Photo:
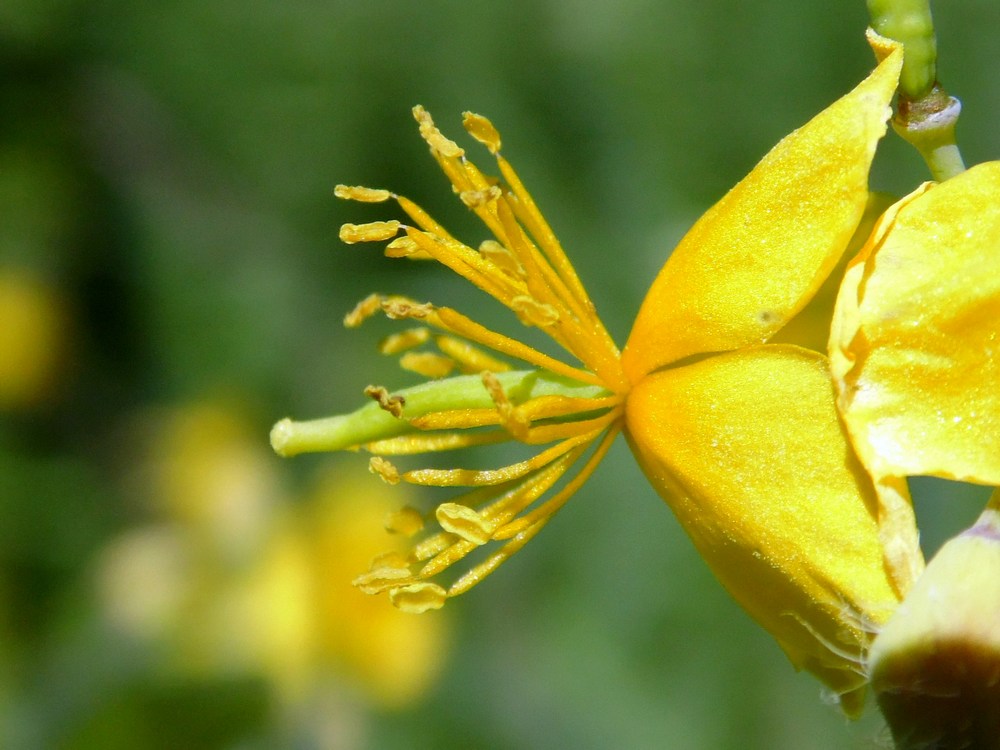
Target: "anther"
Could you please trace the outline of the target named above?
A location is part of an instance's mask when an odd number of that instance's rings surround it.
[[[353,244],[361,242],[379,241],[391,239],[397,235],[401,225],[397,219],[388,221],[377,221],[359,225],[346,223],[341,226],[339,234],[340,240],[347,244]]]
[[[500,199],[502,195],[502,191],[498,186],[494,185],[482,190],[468,190],[459,192],[459,198],[468,208],[478,208]]]
[[[416,509],[411,506],[405,506],[391,513],[386,517],[384,525],[387,531],[409,537],[414,535],[423,530],[424,526],[424,522],[422,514]]]
[[[385,387],[370,385],[364,389],[364,394],[377,402],[380,408],[397,418],[402,418],[405,402],[405,398],[401,396],[390,396]]]
[[[495,264],[503,273],[514,278],[523,279],[526,275],[522,265],[508,248],[494,240],[485,240],[480,245],[478,249],[481,256],[485,259]]]
[[[383,303],[381,295],[373,293],[368,296],[357,304],[354,309],[345,315],[344,320],[344,327],[353,328],[358,326],[377,312],[382,309]]]
[[[447,597],[447,592],[441,586],[432,583],[422,582],[390,589],[389,594],[390,600],[394,606],[405,612],[419,614],[429,610],[442,608]]]
[[[381,341],[378,347],[380,353],[387,355],[391,355],[400,353],[416,347],[428,341],[430,336],[429,328],[421,327],[410,329],[390,335]]]
[[[403,297],[391,297],[381,299],[381,307],[386,316],[393,320],[408,319],[406,318],[422,319],[428,317],[434,310],[433,305],[429,303],[418,303]]]
[[[384,562],[379,555],[373,562],[369,570],[353,579],[352,584],[367,594],[376,594],[390,588],[398,586],[402,582],[412,579],[412,574],[408,567],[395,565],[395,561]]]
[[[418,256],[425,259],[430,257],[414,240],[407,236],[401,236],[392,240],[385,248],[384,252],[387,257],[394,258]]]
[[[455,361],[448,357],[430,352],[407,352],[400,359],[400,366],[405,370],[433,379],[443,378],[450,374],[454,369],[456,365]]]
[[[532,297],[525,295],[520,295],[511,299],[511,306],[521,322],[527,326],[536,326],[542,329],[552,325],[559,321],[559,312],[552,306],[544,303],[540,303]]]
[[[489,522],[473,509],[467,506],[456,503],[443,503],[436,508],[435,515],[442,529],[478,546],[485,544],[490,540],[493,530]]]
[[[369,459],[369,470],[373,473],[378,474],[382,480],[391,485],[399,484],[400,478],[399,472],[393,464],[387,460],[381,457],[376,456]]]
[[[358,186],[350,186],[339,184],[334,189],[335,196],[342,199],[371,203],[377,203],[389,200],[393,196],[390,191],[383,189],[376,189]]]
[[[527,438],[530,427],[530,421],[515,406],[508,398],[498,378],[492,373],[485,370],[482,374],[482,381],[495,405],[499,416],[501,425],[516,439],[523,440]]]
[[[496,154],[500,150],[501,144],[500,134],[493,125],[486,117],[470,112],[465,112],[463,115],[463,126],[470,135],[485,146],[492,154]]]
[[[413,108],[414,116],[419,125],[420,134],[431,148],[447,158],[458,158],[464,156],[464,150],[451,140],[445,137],[435,125],[429,113],[422,106],[418,105]]]

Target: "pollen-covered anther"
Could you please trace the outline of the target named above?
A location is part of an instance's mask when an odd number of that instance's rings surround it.
[[[443,378],[450,374],[455,368],[456,364],[451,358],[431,352],[406,352],[400,359],[400,366],[405,370],[433,379]]]
[[[402,418],[405,404],[405,398],[397,395],[395,396],[390,395],[385,387],[370,385],[364,389],[364,394],[368,397],[378,402],[380,408],[397,418]]]
[[[378,475],[382,480],[391,485],[399,484],[400,476],[398,470],[390,461],[378,456],[374,456],[369,461],[369,470],[373,473]]]
[[[465,112],[463,115],[463,126],[468,133],[475,139],[487,147],[491,154],[495,154],[501,149],[501,138],[499,133],[490,121],[486,117],[470,112]]]
[[[393,320],[400,320],[409,318],[418,319],[422,319],[428,316],[433,312],[434,308],[431,303],[418,303],[402,297],[380,298],[381,308],[387,317]]]
[[[478,249],[481,256],[498,267],[500,271],[513,278],[523,279],[527,276],[523,266],[509,249],[495,240],[485,240],[480,245]]]
[[[429,340],[430,334],[430,329],[423,327],[418,327],[389,335],[379,343],[378,348],[381,354],[392,355],[400,353],[416,347],[425,343]]]
[[[388,190],[338,184],[334,190],[335,196],[342,199],[370,203],[376,203],[388,201],[394,195]]]
[[[397,587],[403,582],[412,580],[413,574],[407,566],[404,561],[393,559],[385,560],[385,554],[374,559],[368,571],[354,578],[351,584],[367,594],[376,594],[391,588]]]
[[[442,352],[457,363],[461,370],[466,373],[480,373],[484,371],[499,372],[508,371],[512,369],[511,365],[474,346],[467,341],[450,336],[442,336],[435,337],[436,344]]]
[[[508,398],[498,378],[492,372],[486,371],[482,373],[482,381],[496,407],[499,417],[501,426],[509,432],[514,438],[522,441],[527,439],[530,427],[530,421]]]
[[[377,312],[383,307],[383,300],[381,295],[373,293],[369,295],[358,303],[352,310],[345,315],[344,320],[344,327],[353,328],[358,326]]]
[[[387,531],[409,537],[415,535],[424,529],[424,521],[423,516],[418,509],[408,506],[403,506],[403,507],[388,514],[385,520],[384,525]]]
[[[347,244],[353,244],[363,242],[381,241],[391,239],[398,234],[401,224],[397,219],[387,221],[379,221],[362,224],[356,224],[346,223],[341,226],[339,234],[340,240]]]
[[[391,603],[401,610],[410,613],[418,614],[435,609],[439,609],[443,606],[448,595],[446,590],[437,584],[425,582],[419,582],[390,589],[389,594]]]
[[[512,299],[511,306],[521,322],[527,326],[535,326],[541,328],[545,328],[556,324],[559,319],[559,313],[553,306],[539,302],[532,297],[525,295],[519,295]]]
[[[485,544],[491,539],[494,530],[492,525],[476,511],[472,508],[456,503],[443,503],[437,507],[435,514],[438,522],[442,529],[478,546]]]
[[[431,259],[430,255],[420,248],[418,244],[411,238],[407,236],[402,236],[394,238],[385,248],[384,251],[385,256],[391,258],[399,258],[406,257],[424,259]]]
[[[464,156],[464,150],[454,142],[444,136],[434,124],[430,115],[422,106],[418,105],[413,108],[413,114],[419,126],[420,134],[431,148],[447,158],[458,158]]]
[[[502,197],[502,191],[498,186],[494,185],[485,189],[479,190],[468,190],[459,192],[459,198],[468,208],[476,208],[481,207],[498,200]]]

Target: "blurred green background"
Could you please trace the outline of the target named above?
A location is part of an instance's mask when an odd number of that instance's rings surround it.
[[[353,408],[370,381],[398,387],[413,381],[373,351],[382,324],[345,332],[341,316],[369,291],[400,292],[469,310],[476,293],[440,268],[385,260],[376,249],[340,245],[339,224],[388,217],[385,208],[338,203],[331,194],[338,181],[404,191],[458,231],[475,226],[425,152],[409,110],[419,102],[459,141],[462,110],[486,113],[503,133],[505,150],[566,246],[619,343],[655,271],[685,229],[777,140],[854,85],[870,68],[864,4],[725,0],[512,0],[507,3],[175,0],[166,3],[57,0],[6,0],[0,6],[0,343],[0,580],[0,746],[12,748],[863,748],[884,746],[888,735],[873,711],[860,723],[848,724],[718,586],[621,444],[557,520],[497,575],[422,625],[401,624],[381,646],[382,609],[345,608],[337,587],[357,571],[341,561],[358,539],[338,514],[337,488],[386,501],[375,478],[355,479],[364,457],[277,459],[266,448],[269,425],[282,416],[316,417]],[[966,103],[959,138],[970,164],[1000,155],[996,33],[1000,8],[993,0],[968,0],[936,6],[943,82]],[[928,548],[972,520],[985,497],[981,490],[920,481],[918,508]],[[901,193],[928,177],[916,155],[890,134],[878,157],[873,186]]]

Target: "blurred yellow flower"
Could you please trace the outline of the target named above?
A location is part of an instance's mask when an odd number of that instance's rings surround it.
[[[666,500],[714,572],[741,605],[773,634],[796,666],[813,672],[840,696],[848,713],[859,710],[864,687],[863,656],[872,628],[888,618],[908,581],[909,567],[886,570],[877,529],[875,491],[838,421],[826,357],[792,344],[765,344],[804,308],[843,256],[868,204],[867,172],[886,122],[901,63],[901,50],[887,40],[872,39],[884,60],[865,82],[777,145],[745,179],[700,219],[671,255],[644,301],[625,349],[619,354],[555,236],[500,150],[500,135],[487,119],[466,113],[464,128],[496,156],[500,177],[485,176],[418,106],[414,111],[422,136],[461,199],[495,235],[474,249],[457,240],[413,202],[386,190],[339,186],[338,196],[365,202],[396,201],[415,225],[393,220],[343,226],[340,237],[348,243],[389,240],[387,256],[437,259],[506,306],[526,325],[538,327],[572,357],[566,362],[488,329],[453,310],[398,297],[371,295],[344,322],[353,327],[377,312],[420,324],[381,342],[382,352],[401,355],[401,365],[432,380],[398,392],[372,385],[365,392],[374,402],[349,415],[307,422],[280,421],[272,431],[272,446],[284,456],[311,450],[367,449],[372,470],[388,482],[473,488],[434,509],[437,529],[413,545],[407,556],[394,551],[378,557],[356,583],[367,592],[387,591],[394,604],[411,612],[434,608],[475,585],[533,537],[589,476],[621,429],[651,482]],[[512,441],[547,449],[498,469],[399,469],[387,457]],[[446,588],[432,579],[459,560],[497,543]],[[417,534],[431,518],[407,507],[389,525],[407,535]],[[558,482],[578,460],[583,465],[569,481]],[[534,369],[514,370],[506,358],[516,359]]]
[[[171,668],[193,676],[260,675],[269,679],[283,705],[300,704],[332,677],[378,707],[397,708],[415,700],[437,676],[445,651],[445,621],[438,617],[413,619],[391,608],[379,607],[349,584],[354,572],[385,546],[380,521],[398,501],[398,495],[377,483],[359,483],[357,470],[330,468],[303,501],[291,502],[282,495],[266,451],[252,437],[253,431],[231,410],[215,404],[196,404],[179,410],[155,414],[149,427],[153,432],[142,486],[155,497],[158,523],[129,530],[106,548],[99,571],[105,611],[113,625],[150,643]],[[331,503],[333,488],[349,491],[347,502]]]
[[[51,394],[58,377],[59,369],[66,365],[67,319],[63,304],[53,288],[26,272],[11,268],[0,268],[0,411],[36,406]]]

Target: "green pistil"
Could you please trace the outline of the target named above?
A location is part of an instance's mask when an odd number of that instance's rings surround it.
[[[280,420],[272,429],[270,437],[272,447],[279,455],[287,457],[302,453],[353,449],[371,442],[396,437],[418,431],[407,421],[435,412],[468,409],[494,408],[495,404],[480,375],[464,375],[431,381],[392,393],[402,406],[402,417],[397,417],[374,401],[349,414],[307,421]],[[504,372],[495,374],[509,400],[516,406],[539,396],[559,396],[588,399],[611,395],[609,391],[599,386],[585,384],[544,371],[528,370]]]

